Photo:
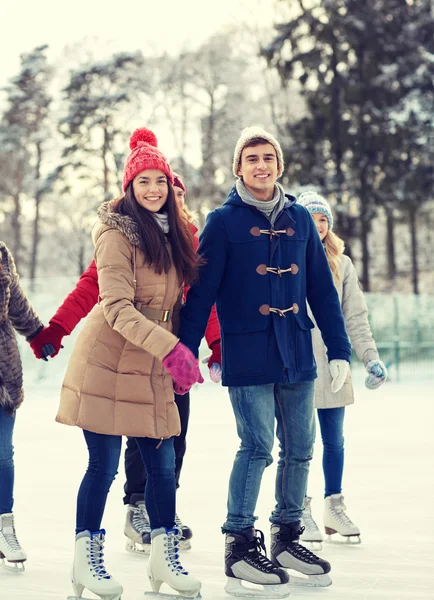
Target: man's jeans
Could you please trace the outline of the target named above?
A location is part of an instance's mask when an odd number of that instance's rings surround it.
[[[345,412],[345,407],[337,407],[328,409],[318,409],[318,417],[323,445],[323,460],[322,460],[325,483],[325,497],[342,492],[342,481],[344,462],[344,444],[343,427]]]
[[[229,485],[227,520],[222,528],[223,533],[238,532],[252,526],[257,518],[254,514],[264,469],[272,463],[272,451],[274,440],[275,418],[277,422],[277,435],[280,446],[275,488],[276,506],[270,517],[272,523],[290,523],[301,520],[310,462],[315,438],[314,381],[291,384],[282,383],[253,386],[229,387],[229,393],[236,420],[237,430],[241,443],[235,459]]]
[[[118,436],[99,434],[84,430],[84,435],[89,451],[89,465],[78,492],[77,507],[76,534],[85,530],[96,531],[100,529],[108,493],[117,472],[120,457],[122,437]],[[147,480],[145,492],[146,507],[149,515],[151,528],[155,529],[160,527],[173,528],[175,516],[175,465],[173,441],[173,437],[162,441],[151,438],[140,438],[135,438],[147,473]]]
[[[0,409],[0,514],[8,513],[12,512],[13,506],[14,469],[13,453],[13,444],[12,439],[15,420],[15,415],[13,416]]]

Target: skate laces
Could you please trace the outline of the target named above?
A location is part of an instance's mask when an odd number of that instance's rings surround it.
[[[6,516],[2,516],[1,523],[2,521],[2,527],[0,531],[3,535],[6,542],[11,551],[22,551],[17,538],[15,530],[13,513]]]
[[[311,510],[307,508],[303,509],[303,513],[302,517],[305,530],[309,533],[313,533],[317,531],[318,531],[318,527],[315,521],[312,516]]]
[[[337,499],[336,503],[332,501],[331,505],[331,509],[335,516],[338,521],[344,525],[349,526],[354,526],[354,524],[348,516],[345,511],[346,507],[343,501],[343,496],[342,498]]]
[[[89,553],[90,563],[95,571],[98,577],[104,579],[110,579],[111,577],[106,570],[104,565],[103,550],[103,546],[105,538],[105,529],[97,532],[91,532],[89,543]]]
[[[150,524],[148,514],[144,503],[141,503],[137,505],[131,505],[131,509],[133,514],[132,523],[134,528],[140,533],[150,533]]]
[[[244,556],[244,560],[249,563],[258,568],[264,572],[271,572],[275,567],[272,562],[268,559],[265,544],[263,531],[255,529],[255,538],[252,540],[253,548],[248,551]]]
[[[184,526],[184,525],[178,515],[175,512],[175,523],[177,527],[178,527],[181,531]]]
[[[320,560],[318,556],[297,541],[292,541],[290,544],[291,548],[290,553],[304,562],[312,563],[311,564],[315,563]],[[305,527],[301,527],[297,534],[300,535],[303,533]]]
[[[182,533],[179,527],[177,526],[173,529],[167,531],[167,553],[168,559],[172,566],[173,570],[179,573],[188,575],[188,573],[181,564],[179,558],[179,541],[182,537]]]

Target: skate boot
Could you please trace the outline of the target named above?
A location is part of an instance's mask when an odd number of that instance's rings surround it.
[[[320,587],[327,587],[333,582],[328,574],[331,569],[330,563],[320,558],[299,543],[299,536],[304,532],[299,521],[296,522],[287,524],[273,524],[271,527],[271,560],[275,565],[296,571],[306,577],[296,577],[291,575],[290,584]]]
[[[301,541],[314,551],[318,551],[322,549],[323,536],[312,516],[311,505],[312,497],[305,497],[303,514],[301,521],[301,526],[305,528],[300,537]]]
[[[338,533],[345,538],[346,543],[361,544],[360,532],[359,528],[350,520],[345,511],[346,507],[344,503],[344,498],[342,494],[334,494],[325,498],[323,523],[324,522],[325,531],[328,536],[327,540],[330,541],[333,534]]]
[[[147,513],[145,504],[143,500],[139,500],[128,505],[126,519],[124,529],[124,533],[127,538],[126,545],[126,550],[133,553],[149,555],[151,547],[151,531],[148,513]]]
[[[17,572],[24,572],[25,568],[24,563],[27,559],[26,554],[21,547],[16,536],[13,513],[5,513],[0,515],[0,565],[5,568]]]
[[[239,533],[226,533],[225,562],[225,573],[228,578],[225,590],[229,595],[253,598],[287,598],[290,592],[288,584],[289,576],[283,569],[277,567],[267,558],[263,532],[251,527]],[[243,581],[259,585],[256,589],[241,585]]]
[[[91,532],[87,530],[76,535],[74,562],[71,573],[71,580],[75,596],[69,596],[67,600],[85,600],[82,596],[84,588],[101,598],[101,600],[121,600],[121,595],[123,591],[121,584],[114,579],[106,570],[104,565],[103,548],[105,537],[105,530]]]
[[[183,524],[181,520],[177,514],[175,514],[175,522],[176,526],[180,529],[182,535],[179,542],[180,548],[186,550],[191,549],[191,540],[193,533],[191,529],[187,526]]]
[[[147,570],[149,579],[153,592],[145,592],[145,596],[157,598],[178,598],[200,599],[201,582],[183,568],[179,559],[179,543],[181,536],[179,528],[169,529],[162,527],[152,531],[151,538],[151,551]],[[176,594],[165,594],[159,593],[160,587],[164,583],[178,593]]]

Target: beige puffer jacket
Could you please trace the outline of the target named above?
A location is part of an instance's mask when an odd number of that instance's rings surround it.
[[[106,201],[97,212],[101,222],[94,227],[93,236],[101,302],[91,312],[75,344],[63,383],[57,421],[102,434],[158,438],[166,438],[180,434],[180,421],[174,398],[172,378],[162,366],[162,360],[175,346],[178,340],[172,333],[172,319],[165,322],[148,319],[135,308],[140,305],[156,310],[172,310],[182,297],[182,284],[173,265],[168,273],[156,274],[153,269],[145,264],[145,258],[140,246],[136,223],[131,218],[112,212],[112,203]]]
[[[379,359],[379,355],[373,338],[368,319],[368,311],[364,295],[360,287],[355,268],[350,258],[342,254],[340,268],[340,281],[336,286],[341,303],[347,331],[354,349],[359,359],[365,364],[370,360]],[[344,385],[339,392],[333,393],[331,389],[331,378],[326,350],[320,331],[317,326],[312,330],[313,348],[318,371],[318,378],[315,382],[315,408],[332,408],[345,406],[354,402],[354,392],[350,372]],[[312,313],[309,309],[309,315],[315,324]]]

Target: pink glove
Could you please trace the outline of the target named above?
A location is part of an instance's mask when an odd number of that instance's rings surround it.
[[[180,342],[178,342],[171,352],[163,359],[162,364],[170,374],[172,377],[176,386],[183,389],[185,394],[192,386],[195,382],[202,383],[204,381],[201,375],[198,363],[198,360],[188,348]]]
[[[174,382],[173,387],[175,394],[180,395],[184,395],[188,393],[191,388],[192,387],[185,387],[178,384]]]

